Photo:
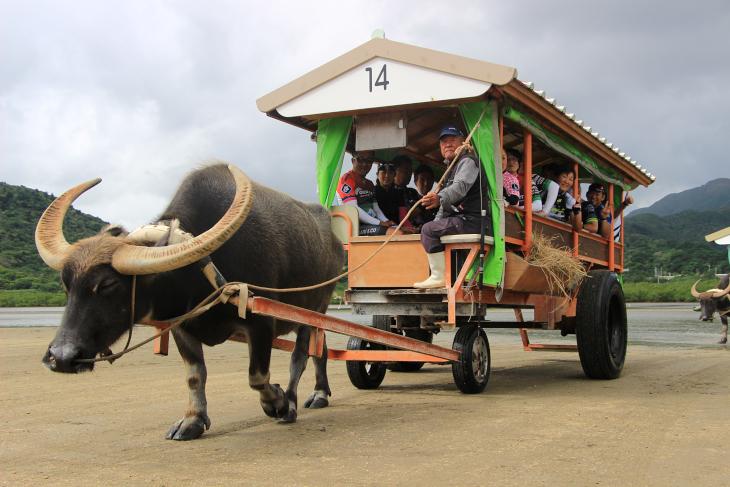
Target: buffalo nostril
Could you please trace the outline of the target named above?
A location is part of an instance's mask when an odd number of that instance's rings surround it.
[[[79,348],[68,344],[57,346],[51,346],[44,358],[43,363],[54,372],[75,373],[79,371],[79,364],[74,362],[82,357],[82,353]]]

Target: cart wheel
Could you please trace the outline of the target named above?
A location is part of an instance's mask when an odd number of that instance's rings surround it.
[[[386,365],[386,369],[396,372],[412,372],[420,370],[424,364],[423,362],[401,362],[399,363],[391,363]],[[392,316],[384,315],[374,315],[372,321],[372,327],[385,331],[397,333],[399,332],[393,330],[392,326],[394,319]],[[411,331],[405,332],[405,336],[417,339],[431,343],[433,334],[428,332]],[[389,347],[385,347],[386,350],[398,350],[395,348]],[[424,332],[425,333],[429,336],[424,336]]]
[[[398,363],[394,363],[387,366],[389,370],[396,372],[414,372],[419,370],[424,366],[424,362],[400,362]],[[433,333],[425,330],[420,330],[416,331],[406,331],[404,336],[429,343],[433,342]]]
[[[476,326],[471,325],[460,327],[455,336],[452,348],[461,352],[458,361],[452,364],[452,371],[456,385],[463,393],[470,394],[482,392],[486,386],[489,378],[491,363],[490,349],[488,340],[484,330]]]
[[[576,337],[581,364],[585,374],[591,379],[617,379],[620,375],[624,364],[627,348],[627,320],[625,300],[621,285],[615,273],[607,270],[590,271],[588,278],[581,284],[577,297],[576,322]]]
[[[380,386],[386,374],[386,366],[381,362],[346,361],[346,369],[351,382],[354,386],[360,389],[374,389]],[[368,342],[358,338],[351,337],[347,344],[347,350],[384,350],[385,346]]]

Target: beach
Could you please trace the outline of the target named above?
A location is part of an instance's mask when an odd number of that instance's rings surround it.
[[[687,347],[656,347],[630,345],[622,377],[613,381],[596,381],[585,378],[576,352],[525,352],[516,340],[495,340],[492,344],[492,374],[484,394],[462,395],[454,384],[450,366],[427,365],[417,373],[388,373],[380,389],[362,391],[351,386],[342,361],[328,363],[332,394],[328,409],[300,411],[296,424],[282,424],[265,416],[247,382],[247,346],[231,342],[205,350],[208,369],[208,410],[213,426],[198,441],[176,442],[163,440],[167,429],[181,417],[188,404],[183,365],[173,345],[168,356],[154,356],[149,345],[110,364],[102,363],[91,373],[76,375],[52,374],[39,361],[57,329],[50,327],[0,328],[0,399],[2,406],[0,433],[0,485],[138,485],[142,486],[287,485],[725,485],[730,483],[727,455],[730,436],[726,423],[730,412],[729,353],[725,346]],[[275,350],[272,357],[272,382],[287,382],[289,354]],[[314,381],[311,363],[299,386],[300,405],[311,391]],[[152,328],[136,327],[133,343],[152,335]],[[345,338],[327,335],[331,348],[344,348]]]

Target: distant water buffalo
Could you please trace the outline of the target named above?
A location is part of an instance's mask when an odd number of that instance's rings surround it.
[[[727,294],[730,293],[730,273],[721,280],[716,289],[712,289],[700,294],[696,289],[699,280],[692,286],[691,291],[692,295],[700,301],[700,321],[706,322],[710,320],[716,311],[721,314],[730,312],[730,299]],[[721,339],[718,343],[723,344],[727,343],[728,321],[728,315],[725,314],[720,317],[722,324],[722,335]]]
[[[44,212],[36,231],[36,244],[43,261],[60,272],[68,302],[61,324],[43,359],[43,363],[52,371],[74,373],[93,369],[93,363],[83,363],[76,360],[93,358],[128,332],[132,322],[167,319],[185,314],[214,290],[194,262],[209,255],[226,279],[273,288],[301,287],[323,282],[338,275],[344,263],[344,249],[331,229],[330,215],[322,205],[303,203],[275,190],[252,182],[236,167],[216,163],[193,172],[186,177],[159,221],[179,221],[180,228],[196,237],[176,243],[171,231],[160,239],[151,239],[142,232],[127,233],[119,227],[106,228],[98,235],[69,245],[62,234],[63,216],[75,199],[100,181],[96,180],[80,185],[61,196]],[[310,327],[253,314],[240,319],[235,306],[219,304],[200,316],[190,319],[172,332],[179,351],[186,364],[189,406],[182,419],[176,422],[165,436],[169,439],[186,440],[199,438],[210,425],[205,390],[207,376],[202,345],[213,346],[224,342],[234,333],[246,335],[249,349],[249,386],[260,393],[261,405],[267,415],[293,423],[297,416],[297,386],[308,359]],[[286,392],[270,381],[270,358],[273,338],[297,330],[296,345],[291,357],[290,378]],[[286,293],[260,292],[261,296],[322,313],[326,311],[335,283],[309,291]],[[330,392],[326,371],[326,346],[322,358],[314,358],[316,385],[303,407],[318,408],[327,406]],[[136,275],[136,297],[133,305],[133,275]]]

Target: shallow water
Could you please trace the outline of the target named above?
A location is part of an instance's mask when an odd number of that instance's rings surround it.
[[[693,311],[694,303],[629,303],[627,307],[629,326],[629,345],[656,347],[694,348],[716,347],[720,337],[721,325],[719,318],[711,323],[703,323],[699,321],[699,313]],[[54,327],[59,325],[64,308],[37,308],[0,308],[0,327]],[[530,343],[565,344],[575,344],[575,336],[561,337],[558,331],[529,331]],[[522,342],[517,329],[486,329],[491,343],[514,342]],[[371,324],[371,317],[350,314],[349,309],[331,309],[329,313],[340,318],[366,325]],[[487,317],[491,320],[500,321],[514,321],[514,313],[510,310],[490,310]],[[451,343],[453,332],[442,332],[436,338],[435,342],[444,345]],[[525,320],[532,319],[531,313],[525,311]],[[341,341],[334,338],[333,342]]]

